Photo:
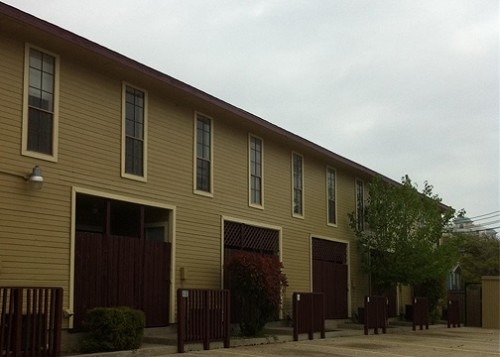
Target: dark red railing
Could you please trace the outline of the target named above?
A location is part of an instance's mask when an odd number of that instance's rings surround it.
[[[448,318],[448,322],[447,327],[450,328],[451,326],[456,327],[460,327],[460,305],[458,300],[448,300],[448,312],[447,310]]]
[[[298,334],[307,333],[310,340],[314,339],[314,332],[321,332],[321,338],[325,338],[325,318],[324,293],[303,293],[295,292],[292,297],[293,301],[293,335],[294,341],[298,341]]]
[[[0,287],[0,355],[7,357],[60,357],[62,311],[63,288],[23,287]]]
[[[364,314],[365,312],[364,321],[364,334],[368,336],[368,330],[372,328],[374,329],[374,333],[378,335],[378,330],[380,327],[385,335],[386,331],[387,323],[387,318],[388,298],[384,296],[366,296],[364,302]]]
[[[177,292],[177,320],[178,333],[177,340],[179,354],[184,352],[186,343],[202,342],[205,350],[209,349],[211,341],[224,341],[224,348],[228,348],[230,344],[230,295],[229,290],[211,290],[189,289],[179,289]]]
[[[420,330],[423,330],[423,326],[425,325],[426,329],[429,329],[429,309],[428,298],[422,297],[415,297],[413,303],[413,316],[412,321],[413,319],[412,327],[414,332],[416,330],[416,326],[420,325]]]

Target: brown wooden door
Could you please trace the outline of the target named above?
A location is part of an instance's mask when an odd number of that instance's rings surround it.
[[[348,297],[347,285],[348,279],[348,267],[346,263],[346,244],[313,238],[313,292],[324,292],[325,300],[325,317],[328,319],[339,319],[348,317],[347,305]]]
[[[466,287],[465,306],[465,310],[466,318],[465,322],[467,327],[482,327],[482,322],[481,299],[481,284],[468,284]]]
[[[170,243],[161,242],[129,237],[107,236],[99,233],[77,232],[75,246],[75,305],[74,328],[81,327],[87,310],[96,307],[127,306],[145,311],[147,327],[162,326],[168,326],[170,250]]]

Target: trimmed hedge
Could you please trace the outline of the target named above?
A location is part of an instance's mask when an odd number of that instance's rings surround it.
[[[143,335],[145,324],[145,316],[142,311],[126,307],[115,307],[113,308],[99,307],[87,311],[87,316],[84,323],[87,333],[82,342],[81,347],[81,351],[85,353],[106,352],[124,350],[134,350],[139,348],[142,342]]]

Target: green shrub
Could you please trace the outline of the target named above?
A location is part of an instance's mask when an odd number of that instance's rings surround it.
[[[441,279],[436,278],[432,279],[428,279],[423,283],[419,285],[414,287],[415,296],[420,296],[428,298],[429,308],[429,315],[431,323],[435,323],[441,318],[443,302],[446,298],[447,291],[446,293],[445,282]]]
[[[128,307],[119,307],[111,308],[99,307],[87,311],[87,316],[84,325],[87,333],[82,341],[81,348],[82,352],[87,353],[103,352],[125,350],[131,350],[138,349],[141,345],[145,323],[145,316],[142,311],[133,309]]]
[[[277,318],[281,302],[282,289],[287,286],[287,280],[285,274],[281,272],[283,267],[277,256],[268,256],[256,253],[240,251],[233,254],[226,267],[226,270],[228,274],[232,300],[240,309],[240,319],[239,323],[242,335],[247,336],[256,336],[260,334],[266,323]]]

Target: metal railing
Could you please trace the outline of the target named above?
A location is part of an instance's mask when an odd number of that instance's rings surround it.
[[[372,328],[374,329],[374,333],[378,335],[378,329],[382,327],[382,331],[385,335],[387,324],[387,316],[388,298],[384,296],[366,296],[364,302],[364,310],[365,314],[364,319],[364,334],[368,336],[368,330]]]
[[[412,328],[414,332],[416,330],[416,326],[420,325],[420,330],[423,330],[423,326],[425,325],[426,329],[429,329],[429,309],[428,298],[422,297],[415,297],[413,303],[413,307]]]
[[[60,357],[62,312],[63,288],[29,287],[0,287],[0,355],[11,357]]]
[[[307,333],[310,340],[314,339],[314,332],[321,332],[321,338],[325,338],[325,318],[324,293],[303,293],[295,292],[292,297],[293,301],[293,335],[294,341],[298,341],[298,334]]]
[[[179,353],[183,353],[185,349],[185,344],[189,343],[202,342],[205,350],[210,348],[210,342],[217,341],[224,341],[224,348],[228,348],[230,344],[230,295],[229,290],[211,290],[189,289],[178,289],[177,294],[177,325],[178,333],[177,340]]]

